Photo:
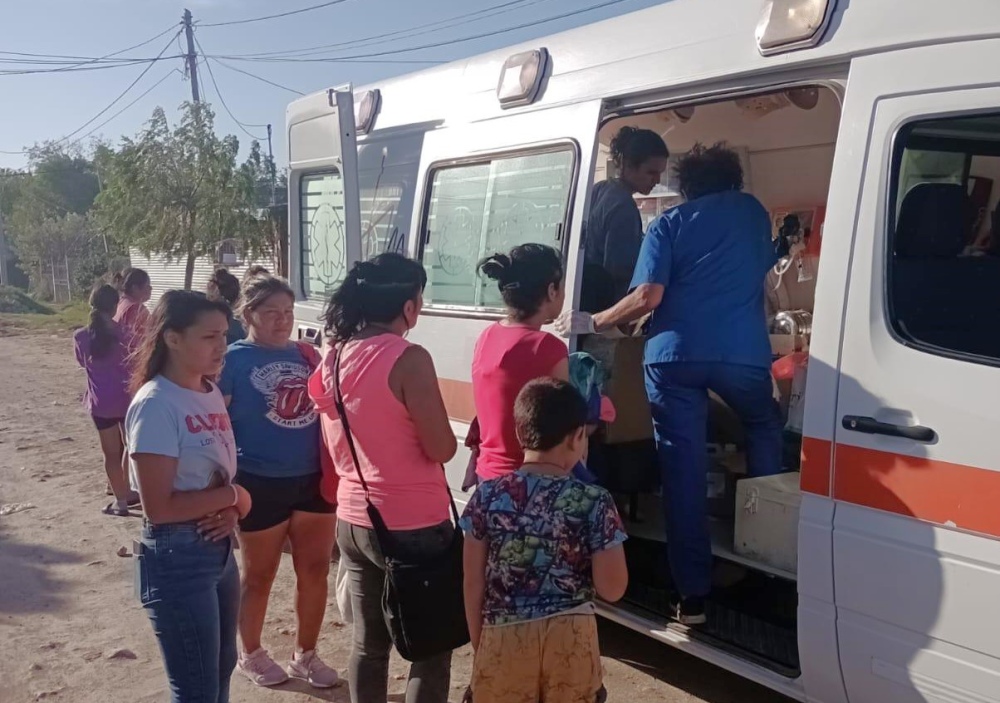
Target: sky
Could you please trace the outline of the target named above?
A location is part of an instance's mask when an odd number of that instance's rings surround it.
[[[435,44],[433,48],[345,62],[294,62],[226,60],[228,65],[305,94],[350,82],[361,85],[427,67],[423,62],[444,62],[464,58],[658,4],[664,0],[343,0],[334,5],[277,19],[216,27],[208,25],[288,12],[320,4],[319,0],[7,0],[0,40],[0,72],[39,67],[2,61],[24,58],[15,52],[97,58],[143,42],[166,30],[162,38],[120,56],[152,58],[165,49],[164,57],[181,55],[183,37],[170,41],[186,6],[193,13],[198,41],[205,54],[217,57],[295,51],[338,43],[357,42],[351,46],[325,50],[314,57],[354,56]],[[139,77],[148,63],[90,71],[0,75],[0,152],[17,152],[36,143],[64,138],[100,113],[138,77],[134,87],[117,103],[67,141],[71,144],[110,118],[114,118],[79,144],[85,147],[97,136],[114,142],[137,133],[158,105],[172,118],[192,91],[181,58],[164,58]],[[245,147],[253,136],[266,138],[266,124],[273,124],[275,158],[282,167],[287,160],[283,136],[285,108],[297,95],[238,72],[214,60],[208,60],[218,91],[204,65],[199,68],[202,99],[212,104],[219,133],[237,135]],[[21,153],[0,153],[0,167],[22,168],[28,159]],[[539,21],[598,5],[606,6],[548,22]],[[219,91],[237,121],[247,126],[243,131],[219,102]],[[454,42],[490,32],[496,35]],[[361,41],[392,32],[393,36]]]

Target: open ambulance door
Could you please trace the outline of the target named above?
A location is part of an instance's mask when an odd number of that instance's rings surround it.
[[[357,146],[355,132],[353,89],[349,86],[328,91],[293,103],[288,110],[289,186],[289,276],[297,296],[296,311],[299,338],[319,343],[320,329],[319,318],[328,297],[361,255],[361,226]]]
[[[832,198],[830,206],[853,214],[853,222],[839,231],[827,228],[826,242],[842,234],[853,241],[849,264],[842,269],[847,286],[834,421],[831,480],[813,485],[834,500],[833,539],[834,588],[841,669],[849,702],[1000,701],[1000,631],[993,622],[1000,585],[1000,461],[996,441],[1000,418],[1000,219],[994,217],[1000,185],[1000,74],[996,69],[1000,40],[991,39],[912,48],[853,60],[843,119],[857,172],[834,175],[845,191],[854,189],[853,198]],[[812,393],[813,364],[810,360],[808,395]]]
[[[601,100],[508,114],[486,120],[446,126],[426,134],[421,157],[413,231],[418,234],[408,240],[409,255],[423,263],[428,277],[423,314],[409,338],[431,351],[448,411],[458,438],[463,439],[475,414],[471,382],[473,350],[481,331],[504,315],[504,308],[496,283],[478,276],[477,263],[484,257],[526,243],[542,243],[562,251],[566,265],[567,307],[573,305],[581,259],[581,227],[593,172]],[[464,447],[446,469],[452,489],[461,487],[468,457]]]

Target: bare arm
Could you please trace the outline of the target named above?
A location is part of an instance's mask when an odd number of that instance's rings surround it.
[[[155,454],[140,453],[130,455],[135,462],[143,508],[148,519],[155,524],[167,524],[197,520],[207,515],[219,512],[233,505],[237,498],[240,515],[245,516],[250,506],[249,496],[241,486],[225,486],[197,491],[176,491],[173,486],[177,468],[177,459]]]
[[[594,328],[598,332],[602,332],[619,325],[635,321],[656,309],[662,301],[665,289],[663,285],[650,283],[640,285],[610,309],[593,315]]]
[[[457,441],[450,424],[438,383],[438,379],[431,356],[426,350],[414,345],[402,354],[390,373],[389,383],[392,390],[406,407],[416,427],[418,437],[425,454],[432,461],[444,463],[453,458],[457,450]]]
[[[558,362],[553,368],[550,373],[550,376],[559,380],[565,381],[569,381],[569,362],[568,357]]]
[[[592,573],[595,589],[599,597],[608,602],[616,602],[624,596],[628,585],[628,572],[623,545],[619,544],[607,549],[596,552],[592,559]]]
[[[467,534],[464,541],[463,563],[464,583],[464,598],[466,617],[472,646],[474,650],[478,649],[483,625],[483,608],[485,596],[485,574],[487,559],[487,547],[484,541],[478,540]]]

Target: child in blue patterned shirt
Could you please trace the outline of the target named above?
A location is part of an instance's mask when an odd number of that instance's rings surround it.
[[[598,486],[585,484],[570,474],[586,449],[587,406],[571,383],[544,377],[528,384],[520,393],[514,407],[516,431],[525,453],[525,464],[516,472],[482,483],[472,497],[459,524],[467,535],[465,543],[465,603],[475,657],[471,693],[474,703],[556,701],[563,703],[595,703],[604,693],[593,601],[596,595],[612,603],[624,596],[628,578],[623,546],[626,534],[610,493]]]

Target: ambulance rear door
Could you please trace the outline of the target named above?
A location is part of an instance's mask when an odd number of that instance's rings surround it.
[[[288,115],[289,173],[289,275],[297,295],[296,318],[299,322],[298,337],[318,342],[320,326],[319,319],[325,301],[361,255],[361,226],[358,175],[358,155],[355,131],[354,103],[351,87],[346,87],[311,96],[291,104]]]

